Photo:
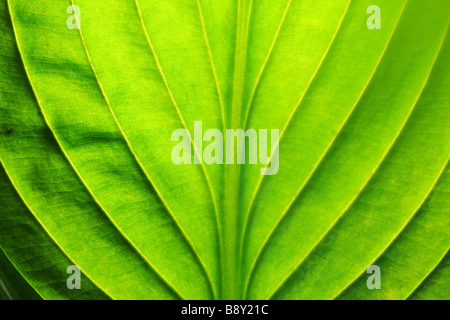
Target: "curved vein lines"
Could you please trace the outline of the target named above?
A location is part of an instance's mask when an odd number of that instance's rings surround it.
[[[192,242],[184,231],[162,195],[153,180],[148,173],[136,154],[127,136],[123,130],[110,103],[108,98],[99,78],[89,53],[81,28],[80,27],[79,31],[83,46],[93,72],[104,99],[122,136],[128,148],[134,159],[146,177],[151,186],[155,191],[161,201],[173,220],[174,220],[178,228],[192,249],[200,263],[208,279],[210,285],[212,288],[212,281],[204,264]],[[177,290],[174,285],[171,284],[137,247],[133,244],[137,251],[143,256],[145,260],[160,277],[181,297],[185,299]],[[120,227],[113,222],[115,226],[124,234],[120,229]],[[129,238],[125,236],[130,243],[133,243]],[[71,0],[73,6],[75,1]],[[77,20],[78,23],[78,16],[75,15]],[[112,218],[109,219],[113,221]]]
[[[252,17],[253,7],[253,0],[248,0],[247,16],[243,18],[243,6],[242,1],[238,1],[237,10],[237,22],[236,31],[234,65],[233,88],[232,106],[231,111],[232,113],[230,118],[231,122],[231,127],[235,126],[239,128],[242,118],[242,106],[243,90],[245,78],[246,68],[249,30]]]
[[[172,291],[181,298],[183,297],[170,282],[168,282],[146,258],[138,248],[134,244],[123,232],[120,228],[111,217],[110,215],[96,197],[85,181],[76,167],[60,142],[49,121],[48,120],[36,91],[33,84],[30,76],[28,70],[27,66],[20,47],[18,36],[15,29],[13,16],[10,5],[8,0],[9,11],[11,18],[12,24],[19,53],[23,63],[24,69],[35,97],[38,106],[45,122],[55,140],[64,156],[69,163],[72,169],[76,174],[78,178],[82,183],[94,201],[103,212],[111,223],[116,229],[119,233],[127,242],[138,254],[155,272]]]
[[[223,293],[224,299],[229,299],[236,295],[240,294],[240,270],[241,266],[238,259],[239,243],[238,245],[239,233],[238,221],[239,219],[240,209],[239,205],[240,199],[240,177],[241,167],[229,164],[225,166],[225,192],[227,195],[224,202],[224,212],[228,215],[228,219],[223,219],[224,227],[222,270]],[[234,64],[232,88],[231,113],[227,119],[229,128],[239,128],[242,120],[243,87],[245,79],[249,29],[253,10],[253,0],[244,1],[238,0],[236,10],[236,29],[234,49]]]
[[[216,69],[209,42],[207,33],[201,5],[199,0],[197,0],[197,4],[203,32],[204,39],[207,49],[214,78],[220,105],[221,109],[222,123],[222,127],[224,133],[225,131],[225,111],[222,93],[220,87]],[[220,260],[222,257],[222,250],[223,252],[222,243],[223,233],[221,225],[219,221],[218,212],[218,208],[216,208],[216,218],[218,233],[219,257]],[[211,186],[211,192],[213,192]]]
[[[293,0],[289,0],[288,4],[283,14],[282,18],[278,27],[276,33],[272,42],[265,60],[258,75],[248,103],[246,109],[246,113],[244,118],[243,127],[245,129],[247,128],[247,124],[250,111],[255,94],[260,82],[262,76],[266,68],[267,63],[270,59],[272,53],[279,36],[279,34],[281,30],[288,12],[290,8],[292,1]]]
[[[292,1],[293,0],[289,0],[278,27],[270,48],[269,49],[268,53],[255,82],[255,84],[250,97],[248,104],[246,108],[246,113],[244,117],[243,127],[245,131],[247,128],[248,119],[255,94],[267,64],[270,59],[272,53],[283,25],[286,17],[291,5]],[[239,263],[243,264],[242,263],[243,258],[244,242],[247,226],[248,216],[252,205],[250,205],[249,209],[245,217],[239,248]],[[256,195],[252,196],[251,204],[252,204]],[[245,290],[247,286],[246,283],[244,286]]]
[[[29,205],[25,198],[22,194],[20,190],[12,178],[2,160],[0,158],[0,164],[4,169],[7,176],[21,200],[35,220],[36,220],[45,232],[61,251],[62,251],[65,256],[82,270],[80,266],[76,262],[64,249],[52,235],[42,222],[34,212]],[[108,293],[106,289],[101,287],[93,278],[89,276],[89,274],[83,271],[83,274],[101,291],[110,298],[114,300],[111,294]],[[40,293],[32,286],[41,297]],[[7,256],[10,261],[12,260]],[[11,17],[12,19],[12,15],[10,11]],[[17,267],[16,270],[20,270]],[[15,266],[13,262],[11,263]],[[22,278],[26,279],[25,277]]]
[[[367,268],[375,263],[393,244],[404,231],[407,227],[412,221],[423,206],[431,194],[439,180],[445,171],[448,163],[449,163],[450,157],[448,157],[444,165],[433,182],[420,204],[416,208],[411,215],[400,228],[399,230],[392,238],[387,244],[373,260],[353,279],[346,285],[336,294],[331,298],[332,300],[336,299],[349,287],[363,274]]]
[[[134,0],[142,27],[149,46],[161,76],[169,95],[172,102],[175,108],[184,128],[189,132],[187,126],[176,102],[173,95],[164,73],[160,64],[152,43],[143,20],[138,0]],[[209,176],[207,172],[203,162],[201,164],[202,171],[208,186],[209,191],[211,196],[214,208],[215,214],[216,226],[219,235],[220,233],[220,226],[218,214],[218,208],[216,199]],[[210,283],[213,288],[214,294],[217,296],[216,288],[206,267],[202,259],[198,256],[204,269],[205,269]],[[192,145],[197,156],[200,158],[199,153],[192,139],[192,136],[189,134]],[[193,248],[195,248],[190,240],[189,241]],[[198,254],[196,250],[194,251]]]
[[[348,11],[349,6],[352,0],[349,1],[345,9],[340,21],[327,49],[326,50],[314,73],[311,78],[293,110],[289,116],[284,127],[283,128],[280,134],[279,140],[274,149],[278,146],[294,116],[296,112],[299,108],[302,103],[304,98],[309,90],[330,51],[341,28],[343,22]],[[248,209],[247,214],[248,215],[254,205],[255,199],[258,194],[261,184],[264,179],[265,175],[262,175],[259,180],[253,195]],[[273,155],[272,153],[269,158],[268,164],[266,165],[266,169],[269,165]]]
[[[144,23],[139,5],[138,0],[134,0],[138,13],[141,24],[145,35],[153,56],[157,65],[159,71],[169,95],[172,102],[183,125],[185,129],[189,132],[187,126],[171,91],[164,73],[163,72],[152,43]],[[204,174],[210,193],[213,202],[215,213],[215,217],[218,233],[220,233],[220,229],[218,217],[218,209],[216,200],[212,185],[203,162],[201,164],[203,174]],[[208,270],[203,260],[199,255],[192,242],[182,230],[184,235],[194,250],[207,275],[210,284],[215,295],[217,296],[216,289],[213,282]],[[194,143],[190,134],[189,134],[193,148],[198,157],[199,153]],[[178,225],[179,224],[174,215],[173,217]],[[161,198],[162,200],[162,195],[158,192]]]
[[[319,71],[332,47],[341,27],[347,13],[351,0],[349,0],[339,23],[330,43],[314,73],[307,86],[295,107],[289,117],[281,133],[280,132],[280,137],[276,145],[275,150],[277,148],[294,115],[298,109],[302,102],[305,96]],[[249,207],[247,211],[244,223],[243,237],[241,240],[242,246],[244,245],[246,232],[248,225],[249,217],[253,208],[255,201],[260,189],[262,183],[265,176],[263,174],[259,179],[251,200]],[[272,153],[266,166],[267,168],[270,163],[273,153]],[[250,279],[250,275],[246,281],[248,285]],[[257,257],[254,261],[256,263],[259,253]],[[254,267],[254,263],[251,269],[252,271]],[[333,142],[336,137],[331,141]]]
[[[406,300],[410,298],[420,287],[425,281],[438,267],[444,260],[450,251],[450,246],[444,253],[442,256],[436,263],[429,271],[421,280],[409,294],[405,296],[406,297],[402,300]]]
[[[168,82],[159,62],[158,56],[157,56],[151,40],[144,23],[141,10],[139,6],[138,0],[134,0],[139,16],[140,21],[146,38],[151,51],[154,58],[160,74],[171,100],[176,110],[182,124],[188,133],[189,131],[175,99],[173,95]],[[203,160],[201,164],[202,171],[207,183],[214,207],[217,229],[220,230],[219,216],[218,218],[219,210],[217,204],[216,197],[212,186],[211,181],[205,167]],[[193,140],[191,134],[189,134],[194,151],[199,158],[201,158]]]
[[[204,39],[207,49],[214,78],[221,109],[222,122],[223,132],[225,132],[225,113],[222,93],[221,91],[219,82],[212,53],[209,42],[205,24],[202,8],[200,2],[200,0],[197,0],[197,4],[199,12],[200,20],[201,20],[202,28]]]
[[[355,195],[352,199],[337,217],[329,227],[316,242],[313,246],[304,257],[297,265],[282,281],[268,298],[269,299],[277,292],[286,281],[301,265],[321,242],[325,238],[348,211],[359,197],[365,188],[382,165],[403,131],[405,127],[417,105],[419,100],[422,95],[427,84],[440,51],[444,42],[445,38],[448,29],[448,25],[447,28],[442,38],[439,48],[437,49],[437,53],[433,59],[429,70],[426,76],[423,84],[416,98],[398,131],[395,136],[391,143],[388,147],[378,163],[374,168],[371,173]]]
[[[278,147],[284,135],[284,134],[292,120],[294,115],[298,109],[312,84],[325,60],[329,52],[332,47],[341,27],[347,13],[351,0],[349,1],[341,19],[329,45],[313,75],[298,102],[291,113],[285,125],[280,134],[279,140],[277,142],[274,149]],[[249,214],[250,216],[252,210],[255,203],[256,198],[260,190],[261,185],[264,180],[265,175],[261,175],[258,181],[257,185],[250,201],[249,207],[246,213],[246,217],[244,223],[244,230],[243,234],[246,234],[246,230],[248,226]],[[268,163],[266,169],[270,164],[273,154],[271,152]]]
[[[336,133],[316,163],[308,176],[303,183],[282,214],[265,240],[256,257],[253,263],[250,273],[249,278],[251,277],[251,274],[256,266],[257,260],[273,234],[275,230],[286,215],[295,201],[299,196],[305,187],[309,182],[319,167],[326,157],[326,156],[331,149],[340,134],[358,105],[363,96],[372,80],[385,54],[393,36],[406,6],[407,1],[405,1],[404,5],[396,22],[394,27],[378,60],[371,74],[368,79],[355,103],[349,112]],[[259,184],[258,189],[261,184],[262,180],[264,176],[263,175]]]

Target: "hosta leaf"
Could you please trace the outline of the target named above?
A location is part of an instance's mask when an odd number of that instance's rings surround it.
[[[367,28],[368,7],[376,3],[366,0],[238,0],[187,0],[165,1],[143,0],[109,0],[45,1],[1,0],[0,113],[0,299],[449,299],[450,196],[450,31],[450,2],[446,0],[377,0],[381,13],[381,30]],[[209,129],[279,129],[280,170],[274,175],[261,175],[262,164],[175,164],[172,160],[172,133],[179,128],[190,130],[191,159],[197,159],[208,141],[199,146],[194,123],[201,120],[203,133]],[[74,265],[82,269],[81,291],[67,288],[68,267]],[[373,264],[381,269],[381,289],[369,290],[366,269]],[[80,7],[80,15],[71,16],[80,29],[66,26],[73,5]]]

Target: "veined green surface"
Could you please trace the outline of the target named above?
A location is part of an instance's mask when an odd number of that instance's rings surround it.
[[[450,2],[446,0],[220,0],[109,0],[49,1],[1,0],[0,11],[0,162],[0,299],[450,299],[450,196]],[[171,160],[172,132],[180,127],[193,131],[194,121],[202,120],[203,130],[233,128],[280,129],[280,169],[275,176],[260,176],[261,165],[174,165]],[[68,290],[66,268],[76,264],[82,271],[82,290]],[[374,264],[381,268],[381,290],[368,290],[366,269]],[[381,29],[369,30],[366,25],[368,6],[375,4],[381,8]],[[67,8],[73,4],[81,8],[81,29],[67,29]]]

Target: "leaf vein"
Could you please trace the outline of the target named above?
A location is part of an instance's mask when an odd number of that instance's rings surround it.
[[[416,98],[398,131],[378,163],[372,171],[371,173],[355,195],[340,214],[337,217],[329,227],[316,242],[301,261],[297,265],[277,287],[276,290],[269,296],[271,297],[281,288],[282,284],[286,282],[308,257],[316,248],[328,234],[332,231],[339,221],[343,218],[345,214],[353,205],[362,193],[386,159],[388,155],[391,151],[407,124],[417,105],[419,100],[422,95],[427,84],[429,79],[438,56],[443,43],[447,30],[445,31],[440,45],[434,58],[432,62],[429,70],[427,74]]]

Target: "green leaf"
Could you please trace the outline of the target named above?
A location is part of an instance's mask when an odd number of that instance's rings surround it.
[[[0,299],[449,299],[450,197],[450,2],[446,0],[377,0],[381,13],[381,29],[367,28],[369,0],[222,0],[42,1],[0,0],[0,162]],[[180,128],[189,129],[194,159],[202,152],[195,142],[194,121],[202,121],[202,129],[274,129],[279,129],[280,166],[276,175],[261,175],[262,164],[173,164],[171,133]],[[67,289],[68,268],[75,264],[82,271],[80,291]],[[368,289],[366,269],[373,264],[381,269],[381,289]],[[80,16],[66,12],[71,5],[80,7]],[[70,19],[81,27],[70,29],[65,22]]]

